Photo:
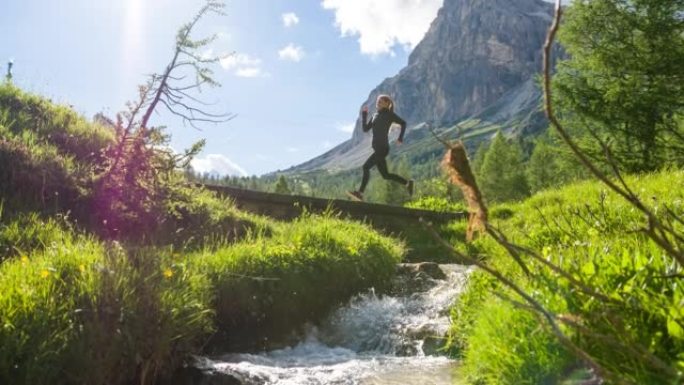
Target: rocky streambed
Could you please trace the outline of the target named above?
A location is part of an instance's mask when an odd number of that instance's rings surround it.
[[[448,309],[463,288],[470,268],[458,265],[439,265],[431,263],[399,265],[393,287],[387,295],[378,295],[372,291],[357,296],[344,306],[340,307],[317,326],[309,326],[301,339],[289,346],[259,353],[234,353],[210,357],[198,357],[192,367],[187,368],[176,377],[174,383],[181,385],[253,385],[262,384],[285,385],[388,385],[393,384],[452,385],[457,377],[457,362],[439,355],[439,350],[444,342],[443,338],[449,326]]]

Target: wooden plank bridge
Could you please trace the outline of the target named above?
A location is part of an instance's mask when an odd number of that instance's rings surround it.
[[[206,189],[216,192],[235,201],[237,207],[243,210],[284,220],[292,219],[301,215],[304,210],[316,213],[320,213],[329,210],[347,217],[354,219],[367,221],[375,225],[380,226],[401,222],[418,222],[422,219],[430,223],[440,224],[467,218],[467,212],[441,212],[380,204],[338,199],[331,199],[271,193],[224,186],[204,185]]]

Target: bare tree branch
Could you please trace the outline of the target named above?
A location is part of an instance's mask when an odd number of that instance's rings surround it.
[[[201,9],[189,23],[182,27],[177,36],[175,51],[173,57],[162,75],[152,75],[151,81],[152,85],[149,89],[154,93],[149,98],[150,102],[141,121],[140,126],[144,131],[147,127],[151,116],[160,102],[173,114],[184,118],[184,122],[190,122],[193,127],[197,128],[191,120],[216,123],[225,122],[233,117],[229,114],[212,114],[190,106],[174,98],[171,92],[180,90],[176,87],[169,86],[171,80],[177,81],[186,77],[177,77],[171,74],[183,66],[190,66],[194,68],[197,78],[195,84],[180,88],[181,91],[197,89],[203,84],[218,85],[211,77],[212,71],[207,68],[199,66],[198,64],[209,64],[218,62],[221,58],[215,57],[202,58],[191,50],[207,45],[216,39],[216,35],[208,38],[196,41],[190,40],[190,34],[197,23],[202,17],[211,12],[221,14],[222,3],[214,1],[208,1],[206,5]],[[187,113],[176,111],[173,107],[182,107]],[[207,105],[192,96],[192,101]],[[197,118],[194,114],[198,114],[204,118]],[[168,98],[165,102],[162,97]],[[189,59],[181,59],[182,56]]]

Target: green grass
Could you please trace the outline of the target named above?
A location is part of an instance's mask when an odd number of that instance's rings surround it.
[[[674,369],[684,372],[684,341],[682,304],[684,292],[680,279],[668,279],[662,277],[682,271],[651,240],[637,230],[645,225],[642,216],[622,199],[595,182],[585,182],[558,189],[541,192],[521,203],[495,207],[491,211],[496,214],[491,222],[501,229],[511,241],[539,251],[543,256],[614,300],[613,304],[605,303],[581,293],[560,277],[530,260],[525,260],[533,273],[527,279],[508,254],[490,238],[482,238],[470,246],[486,257],[488,262],[529,292],[539,302],[555,313],[571,315],[580,320],[592,333],[580,333],[566,328],[568,335],[610,373],[638,384],[670,384],[673,379],[667,379],[661,371],[648,367],[641,358],[618,346],[641,346]],[[514,307],[496,297],[495,293],[520,300],[517,296],[481,272],[475,272],[471,278],[467,289],[452,310],[451,353],[464,359],[463,370],[473,383],[493,384],[526,383],[523,378],[511,381],[522,373],[560,373],[575,364],[575,359],[560,353],[562,349],[541,321],[530,317],[526,310]],[[684,212],[684,171],[666,171],[656,174],[629,177],[627,181],[646,203],[664,218],[665,206],[682,216]],[[621,344],[613,346],[601,336],[609,336]],[[681,223],[672,223],[681,233],[684,229]]]
[[[306,322],[314,322],[336,305],[371,287],[381,288],[387,284],[404,252],[403,245],[395,240],[380,235],[368,226],[331,217],[307,216],[290,223],[271,222],[267,232],[253,233],[240,242],[231,244],[220,242],[202,252],[181,253],[172,247],[125,248],[116,243],[103,243],[89,236],[78,234],[57,222],[32,215],[2,221],[0,237],[7,250],[22,250],[6,254],[0,270],[0,383],[25,384],[49,384],[72,383],[104,384],[149,383],[166,379],[188,354],[198,354],[209,340],[230,343],[219,348],[260,345],[262,337],[276,338],[295,330]]]
[[[68,226],[67,221],[63,218],[49,219],[41,219],[39,215],[35,213],[27,214],[21,214],[11,220],[8,218],[2,218],[2,209],[0,203],[0,262],[5,259],[11,257],[24,257],[38,251],[43,251],[47,249],[59,247],[59,245],[74,243],[74,238],[72,233],[68,231],[64,231],[63,226]]]
[[[163,376],[178,366],[185,354],[197,352],[213,327],[210,304],[211,292],[206,278],[173,262],[173,258],[162,250],[147,250],[131,253],[113,244],[105,245],[88,236],[74,234],[51,221],[47,221],[46,232],[35,231],[45,223],[35,218],[21,218],[19,224],[35,228],[26,233],[27,239],[9,238],[12,243],[29,245],[37,239],[50,239],[49,244],[41,243],[0,263],[0,383],[25,384],[48,384],[71,383],[105,384],[130,383],[146,377]],[[9,222],[4,228],[6,234],[17,227],[17,222]]]
[[[46,255],[15,258],[0,265],[0,317],[2,324],[0,330],[0,383],[48,384],[59,378],[64,357],[77,332],[79,326],[76,320],[76,310],[94,294],[95,280],[92,267],[102,252],[93,243],[83,243],[78,248],[70,247],[68,251],[63,248],[58,248]],[[82,273],[79,266],[89,266]]]
[[[469,344],[463,353],[464,361],[462,371],[470,383],[531,385],[542,384],[556,384],[561,373],[557,369],[564,367],[570,359],[569,354],[560,347],[554,338],[547,333],[536,317],[527,312],[516,311],[511,305],[499,299],[490,299],[482,304],[480,311],[488,316],[477,318],[472,328],[472,334],[468,337],[474,341]],[[475,343],[475,341],[488,341],[482,344]]]
[[[117,226],[117,236],[111,237],[123,242],[160,246],[172,245],[177,249],[196,249],[211,245],[216,247],[244,236],[248,231],[268,226],[263,220],[236,210],[234,204],[228,200],[218,198],[212,193],[189,185],[180,172],[159,172],[155,180],[116,181],[109,190],[98,188],[108,162],[106,149],[115,143],[115,128],[86,120],[68,107],[56,105],[44,98],[23,91],[4,82],[0,87],[0,165],[0,200],[6,213],[33,215],[40,214],[44,217],[67,216],[79,227],[101,236],[109,236],[105,228]],[[129,207],[125,197],[133,191],[139,192],[144,184],[148,195],[139,197],[139,206]],[[165,157],[160,153],[144,159],[150,168],[165,162]],[[3,245],[0,237],[0,253]]]
[[[0,88],[0,165],[0,199],[4,201],[5,211],[41,212],[53,214],[70,211],[77,218],[89,206],[87,200],[92,179],[102,161],[103,150],[113,142],[114,130],[89,122],[68,107],[54,104],[45,98],[27,93],[7,83],[1,83]]]
[[[492,125],[486,125],[472,130],[463,135],[464,136],[460,139],[467,140],[465,139],[470,139],[486,134],[492,133],[501,130],[501,126],[494,124],[490,124]]]
[[[243,335],[253,336],[255,330],[261,330],[262,336],[272,338],[307,322],[316,320],[340,303],[349,299],[352,295],[372,287],[382,289],[393,275],[396,263],[400,262],[404,253],[404,246],[396,240],[380,235],[367,225],[342,220],[329,216],[307,216],[290,223],[279,223],[270,237],[258,235],[214,252],[207,252],[192,256],[189,261],[210,278],[217,291],[216,303],[217,317],[222,330],[229,330],[221,339],[233,346],[249,345],[253,347],[262,341],[244,341]]]
[[[477,126],[481,124],[481,120],[477,119],[469,119],[467,120],[462,122],[456,125],[456,127],[463,130],[467,130]]]
[[[447,213],[462,212],[468,211],[462,202],[453,202],[441,197],[429,196],[425,196],[415,200],[411,201],[404,205],[407,207]]]
[[[50,100],[21,90],[8,83],[0,83],[0,126],[4,127],[1,135],[6,138],[9,134],[20,137],[30,132],[36,142],[49,143],[57,147],[60,151],[73,157],[79,161],[91,162],[100,156],[100,151],[114,139],[113,129],[90,122],[75,112],[70,107],[57,105]]]

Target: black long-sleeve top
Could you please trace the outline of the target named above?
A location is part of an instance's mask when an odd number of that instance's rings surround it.
[[[367,111],[362,111],[362,126],[364,133],[372,129],[373,133],[372,145],[373,149],[389,149],[389,144],[388,134],[390,128],[393,123],[398,123],[401,127],[401,131],[399,136],[399,140],[402,141],[406,130],[406,122],[392,111],[384,109],[373,114],[369,122],[367,119]]]

